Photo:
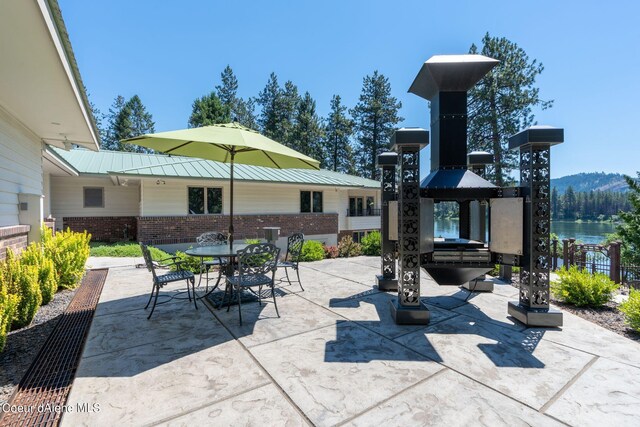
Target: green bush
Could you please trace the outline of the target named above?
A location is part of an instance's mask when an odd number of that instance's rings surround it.
[[[142,252],[138,243],[120,243],[114,244],[92,243],[90,246],[90,256],[99,257],[142,257]],[[149,246],[149,249],[153,259],[157,260],[165,259],[171,256],[169,254],[155,247]]]
[[[189,271],[195,274],[199,274],[201,267],[201,258],[199,257],[190,256],[185,253],[181,251],[176,251],[175,255],[178,259],[175,261],[180,261],[180,264],[176,265],[171,265],[170,270],[175,272],[179,268],[183,270]],[[211,258],[204,258],[205,261],[213,259]]]
[[[372,231],[365,236],[362,240],[361,244],[362,248],[362,254],[370,256],[381,256],[381,235],[379,231]]]
[[[9,294],[18,296],[18,300],[11,324],[12,330],[21,328],[30,324],[43,300],[38,282],[38,267],[22,264],[9,248],[7,250],[6,259],[2,267],[3,271],[2,275]]]
[[[248,238],[244,240],[244,243],[248,245],[252,244],[256,244],[261,243],[261,239],[255,238],[249,239],[251,238]]]
[[[58,289],[58,284],[53,261],[45,256],[41,245],[32,242],[21,254],[20,261],[23,265],[30,265],[36,267],[38,271],[38,282],[42,297],[42,305],[48,304],[53,298]]]
[[[323,260],[325,257],[325,252],[322,243],[318,241],[310,240],[305,240],[300,254],[299,261],[305,262]]]
[[[631,328],[640,333],[640,290],[631,289],[627,301],[623,302],[619,307],[620,311],[624,313],[627,322]]]
[[[600,307],[611,300],[614,292],[618,289],[618,285],[612,281],[605,275],[600,273],[592,274],[585,270],[579,270],[576,266],[572,266],[569,270],[558,270],[559,280],[551,284],[551,289],[554,296],[564,302],[578,306]]]
[[[91,235],[86,232],[82,233],[68,231],[59,231],[54,234],[51,229],[43,226],[42,235],[42,242],[45,255],[53,261],[59,288],[72,289],[78,286],[85,269],[85,264],[90,252],[89,243]]]
[[[0,352],[3,351],[6,341],[6,336],[10,327],[20,298],[17,295],[9,294],[8,289],[8,284],[4,277],[4,269],[2,265],[0,265]]]
[[[355,243],[350,235],[348,235],[343,237],[340,241],[338,245],[338,252],[340,257],[351,257],[358,256],[362,254],[362,247],[359,243]]]

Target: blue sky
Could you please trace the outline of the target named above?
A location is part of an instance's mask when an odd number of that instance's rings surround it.
[[[394,96],[402,101],[403,126],[429,127],[427,102],[406,92],[422,63],[434,54],[466,53],[473,42],[479,45],[485,32],[512,40],[546,67],[538,81],[541,98],[556,100],[553,109],[536,112],[537,122],[565,128],[565,143],[552,149],[552,178],[590,170],[633,174],[640,169],[639,127],[640,57],[637,52],[640,39],[640,2],[630,1],[427,1],[283,1],[239,1],[183,0],[179,2],[115,0],[105,1],[59,0],[80,70],[93,102],[105,113],[118,93],[128,98],[137,93],[154,117],[157,131],[186,128],[193,100],[213,90],[224,67],[229,63],[239,79],[239,96],[255,96],[264,87],[271,72],[276,72],[281,83],[291,79],[302,93],[308,90],[318,103],[318,113],[326,115],[332,94],[339,94],[350,108],[357,102],[364,76],[378,70],[390,79]],[[423,155],[423,176],[428,168],[428,148]]]

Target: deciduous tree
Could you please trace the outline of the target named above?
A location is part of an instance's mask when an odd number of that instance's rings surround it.
[[[229,105],[224,105],[215,93],[211,91],[211,93],[195,100],[192,106],[192,113],[189,119],[188,125],[192,128],[194,127],[209,126],[215,124],[231,122]]]

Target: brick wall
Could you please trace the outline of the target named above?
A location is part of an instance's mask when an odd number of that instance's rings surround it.
[[[138,240],[152,244],[166,244],[194,242],[197,236],[206,231],[228,231],[229,217],[225,215],[185,215],[187,216],[138,217]],[[263,227],[272,226],[281,228],[280,235],[285,236],[301,231],[306,235],[321,234],[338,234],[338,214],[295,214],[239,215],[234,215],[234,239],[255,238],[264,238]]]
[[[128,235],[131,240],[136,240],[137,232],[137,221],[136,217],[130,216],[119,216],[115,217],[63,217],[63,230],[69,228],[73,231],[81,232],[86,231],[92,234],[92,241],[112,242],[125,240],[125,230],[128,226]]]
[[[28,225],[17,225],[13,226],[0,227],[0,260],[4,260],[6,256],[6,252],[7,248],[11,248],[15,253],[19,253],[26,247],[28,242],[27,235],[29,232],[31,227]]]

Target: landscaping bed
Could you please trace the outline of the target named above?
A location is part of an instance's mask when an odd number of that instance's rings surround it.
[[[552,303],[564,311],[569,312],[582,318],[597,324],[600,326],[633,340],[640,342],[640,333],[631,329],[625,321],[625,317],[623,313],[618,310],[619,303],[611,302],[607,303],[602,307],[597,308],[583,307],[578,307],[560,302],[552,299]]]
[[[8,401],[15,388],[37,355],[40,349],[57,324],[60,317],[67,307],[78,289],[73,290],[63,290],[56,293],[52,301],[48,304],[40,307],[33,321],[29,326],[10,332],[7,336],[7,341],[4,351],[0,353],[0,405]]]

